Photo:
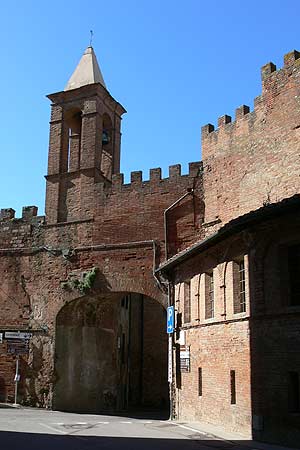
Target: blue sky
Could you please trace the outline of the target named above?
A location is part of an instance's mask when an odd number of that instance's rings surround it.
[[[0,181],[0,208],[13,207],[19,216],[23,205],[37,205],[41,214],[44,210],[44,198],[47,161],[50,102],[44,95],[62,90],[89,42],[89,30],[94,29],[93,44],[108,90],[127,110],[122,123],[122,151],[121,168],[127,181],[131,170],[142,170],[147,180],[149,168],[162,167],[164,176],[168,176],[168,165],[181,163],[183,172],[187,171],[188,162],[201,159],[200,127],[209,122],[216,125],[218,116],[225,114],[234,115],[235,108],[245,103],[253,108],[253,99],[261,92],[260,67],[271,60],[281,68],[284,54],[295,48],[300,50],[299,25],[299,1],[253,0],[249,2],[236,1],[166,0],[120,0],[58,1],[28,0],[24,2],[12,0],[1,4],[0,25],[1,69],[0,74],[1,122],[0,147],[1,174]]]

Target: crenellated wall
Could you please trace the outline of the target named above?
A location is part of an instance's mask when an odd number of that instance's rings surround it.
[[[284,67],[278,71],[273,63],[266,64],[262,69],[262,94],[254,100],[254,111],[245,105],[240,106],[236,111],[235,121],[231,121],[231,116],[225,115],[218,119],[218,128],[214,129],[212,124],[205,125],[202,129],[202,153],[204,169],[204,192],[206,208],[205,215],[205,222],[210,222],[217,219],[224,223],[240,215],[266,204],[275,202],[299,192],[300,184],[299,172],[300,136],[300,65],[299,52],[293,51],[284,56]]]
[[[151,169],[149,181],[143,181],[141,172],[131,173],[131,183],[124,184],[123,175],[114,175],[112,182],[89,180],[92,186],[80,200],[82,208],[88,203],[92,215],[83,219],[57,223],[50,223],[43,217],[37,215],[37,207],[23,207],[22,218],[16,218],[14,209],[2,209],[0,215],[0,269],[2,273],[2,281],[0,285],[0,332],[7,330],[33,330],[34,335],[31,341],[30,353],[21,357],[21,366],[32,368],[28,378],[25,370],[20,386],[21,402],[33,405],[46,406],[51,404],[54,372],[54,348],[56,318],[60,310],[70,302],[77,302],[83,295],[77,290],[64,289],[63,285],[73,276],[78,276],[94,267],[98,269],[96,283],[91,294],[97,302],[103,293],[107,296],[129,292],[142,294],[166,307],[167,297],[158,286],[152,271],[164,258],[164,210],[181,197],[187,195],[167,216],[167,234],[169,256],[198,238],[203,214],[201,163],[190,163],[188,175],[181,175],[181,165],[170,166],[169,177],[161,179],[161,169]],[[13,400],[14,387],[11,377],[15,357],[6,355],[6,341],[1,350],[3,387],[0,391],[3,400]],[[144,322],[145,329],[157,320],[155,308],[145,305],[150,310]],[[79,199],[75,197],[73,207],[77,207]],[[146,382],[145,390],[150,389]]]
[[[300,54],[294,51],[285,55],[283,68],[278,71],[272,62],[262,67],[262,94],[255,99],[253,112],[246,104],[237,108],[234,122],[228,114],[219,118],[217,130],[210,123],[202,128],[202,148],[203,162],[189,163],[189,174],[181,175],[181,165],[170,166],[168,177],[162,178],[161,168],[150,169],[149,180],[143,180],[142,171],[131,172],[130,183],[124,183],[124,175],[117,172],[119,154],[112,163],[112,177],[105,177],[101,171],[98,153],[103,124],[98,124],[101,108],[90,110],[92,97],[99,88],[93,86],[67,93],[52,94],[51,101],[63,103],[67,94],[70,101],[77,95],[90,96],[84,111],[82,156],[76,143],[76,164],[71,161],[62,163],[62,157],[67,158],[67,149],[64,116],[60,108],[54,103],[51,126],[49,168],[47,184],[46,217],[39,216],[36,206],[23,207],[22,218],[15,218],[15,211],[10,208],[0,211],[0,330],[31,329],[35,331],[29,355],[23,358],[24,376],[21,383],[23,402],[41,406],[51,406],[51,390],[55,381],[54,355],[56,318],[60,310],[70,302],[82,301],[84,294],[75,289],[64,289],[71,279],[94,267],[98,269],[95,285],[89,293],[93,301],[115,295],[140,294],[167,307],[167,296],[153,275],[153,271],[160,263],[214,232],[225,223],[250,211],[298,193],[300,186]],[[213,340],[231,346],[237,332],[242,336],[237,346],[242,371],[249,345],[248,327],[231,325],[226,338],[221,330],[215,335],[206,327],[201,333],[208,353],[218,353]],[[13,357],[4,354],[6,350],[2,344],[0,398],[6,400],[13,397]],[[148,317],[144,327],[150,329],[157,321],[149,302],[145,307]],[[121,110],[115,129],[115,148],[119,149]],[[191,332],[196,354],[200,353],[199,334]],[[197,382],[195,370],[191,390]],[[181,398],[189,403],[189,392]],[[217,406],[222,410],[222,395]],[[216,410],[212,406],[210,415],[215,416]],[[246,427],[243,417],[239,428]],[[186,275],[180,266],[183,282]],[[228,373],[226,357],[223,366]],[[152,389],[149,381],[147,396]],[[196,365],[203,363],[195,358]],[[25,375],[29,365],[29,376]]]
[[[202,165],[199,161],[189,164],[189,173],[181,176],[181,165],[169,166],[169,178],[161,178],[161,168],[150,169],[150,181],[142,181],[142,172],[131,172],[131,183],[125,185],[123,174],[114,175],[111,186],[98,186],[103,188],[95,217],[95,223],[94,242],[119,242],[136,241],[148,239],[156,239],[160,244],[162,254],[161,261],[164,255],[164,211],[171,205],[190,190],[194,191],[184,199],[167,214],[167,229],[168,257],[199,239],[204,212],[203,202],[202,175]]]

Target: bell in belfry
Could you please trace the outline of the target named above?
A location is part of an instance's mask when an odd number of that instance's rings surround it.
[[[110,140],[110,138],[108,132],[105,130],[103,130],[102,135],[102,145],[104,146],[108,144],[109,144]]]

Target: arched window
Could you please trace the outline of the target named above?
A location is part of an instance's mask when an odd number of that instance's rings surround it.
[[[68,129],[68,137],[67,154],[67,158],[66,171],[73,171],[78,170],[80,166],[81,146],[81,138],[82,118],[82,114],[80,110],[70,110],[67,114],[66,121]]]
[[[111,179],[112,175],[113,155],[113,133],[112,122],[108,114],[105,113],[103,116],[102,125],[102,144],[101,167],[101,171],[106,178]]]

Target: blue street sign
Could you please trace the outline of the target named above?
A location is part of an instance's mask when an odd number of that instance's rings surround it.
[[[167,309],[167,333],[173,333],[174,329],[174,306],[169,306]]]

